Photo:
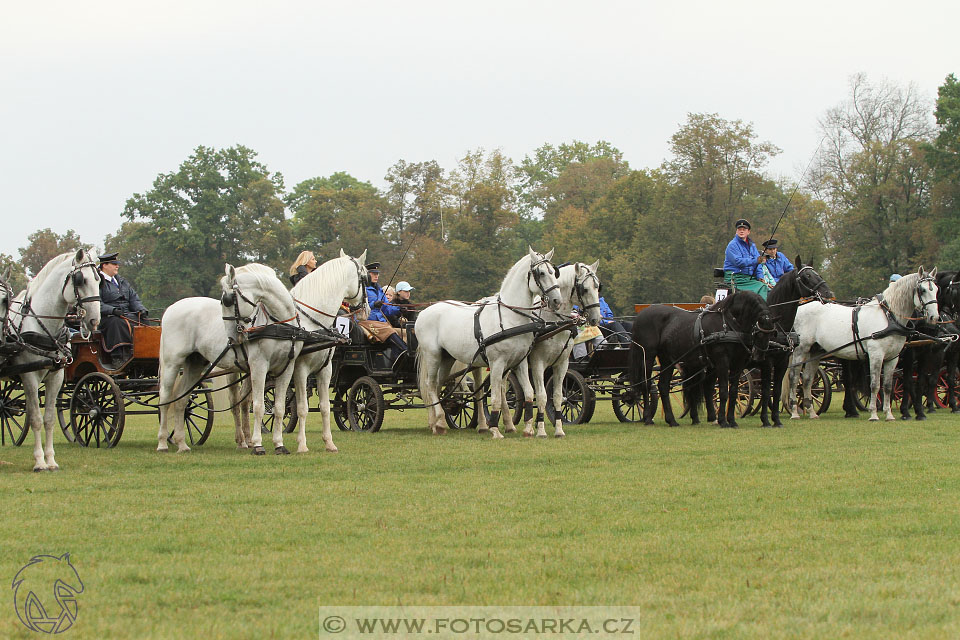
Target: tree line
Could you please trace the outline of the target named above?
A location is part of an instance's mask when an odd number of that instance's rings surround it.
[[[313,250],[320,262],[337,256],[341,248],[353,256],[367,249],[369,259],[382,262],[381,283],[403,279],[415,284],[418,300],[473,299],[495,292],[504,273],[529,245],[543,252],[554,246],[558,260],[599,261],[606,299],[617,312],[629,314],[635,302],[694,301],[713,290],[712,268],[721,264],[737,218],[749,218],[757,243],[767,238],[784,214],[776,234],[791,261],[798,254],[818,267],[842,299],[881,291],[890,273],[937,265],[942,269],[960,267],[960,85],[951,73],[940,87],[934,105],[921,98],[916,89],[854,76],[847,97],[819,119],[823,141],[800,184],[769,178],[764,169],[781,150],[772,142],[759,140],[751,124],[710,114],[691,113],[670,139],[670,156],[657,168],[633,169],[610,141],[545,144],[515,163],[500,151],[469,150],[452,169],[444,169],[435,160],[397,162],[386,172],[384,189],[343,172],[306,179],[288,190],[281,175],[260,162],[255,151],[242,145],[223,149],[200,146],[174,171],[156,176],[151,189],[128,198],[118,230],[104,239],[106,249],[122,252],[124,276],[133,281],[147,306],[156,310],[186,296],[216,295],[224,263],[262,262],[284,274],[301,249]],[[18,260],[0,253],[0,270],[11,265],[17,287],[55,254],[84,245],[71,229],[61,234],[45,228],[31,235]]]

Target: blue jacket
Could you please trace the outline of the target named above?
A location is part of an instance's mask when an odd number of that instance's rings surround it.
[[[760,254],[758,250],[753,242],[744,242],[735,236],[726,247],[725,256],[723,270],[755,277],[758,264],[757,259]]]
[[[794,266],[784,254],[778,252],[777,258],[775,260],[767,259],[765,264],[776,282],[786,273],[794,270]]]
[[[608,319],[613,319],[614,315],[610,307],[605,301],[603,297],[600,297],[599,300],[601,317],[603,318],[606,324]]]
[[[398,307],[388,304],[385,292],[377,285],[366,286],[366,293],[368,304],[370,308],[369,320],[388,322],[387,316],[393,317],[399,313]],[[374,304],[379,301],[383,303],[382,307],[375,309]]]

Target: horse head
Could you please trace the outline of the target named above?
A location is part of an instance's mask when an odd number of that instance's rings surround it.
[[[61,295],[68,308],[76,308],[76,314],[80,321],[81,333],[87,336],[95,330],[99,324],[101,319],[100,306],[100,292],[99,287],[101,276],[95,262],[89,252],[79,249],[74,256],[71,263],[69,272],[64,277],[61,289]]]
[[[581,313],[585,315],[590,325],[595,326],[600,322],[601,316],[599,298],[602,285],[596,273],[599,263],[599,259],[591,265],[577,262],[574,266],[574,282],[573,293],[577,297]]]
[[[560,308],[562,301],[558,282],[559,270],[551,262],[554,252],[553,248],[546,254],[541,255],[534,251],[532,247],[528,247],[530,263],[529,273],[527,279],[529,291],[534,295],[540,295],[551,311],[556,311]]]
[[[797,254],[795,264],[796,277],[800,296],[807,298],[817,298],[822,301],[835,299],[835,295],[822,277],[810,264],[804,265],[799,254]]]
[[[941,272],[937,278],[939,308],[941,315],[948,312],[955,316],[960,310],[960,271],[955,272]]]
[[[257,263],[253,263],[237,268],[225,262],[225,275],[221,279],[221,305],[223,309],[223,318],[225,322],[234,323],[236,329],[241,329],[254,323],[261,309],[272,322],[284,322],[294,319],[297,313],[292,297],[276,276],[272,268]]]
[[[745,345],[752,350],[751,356],[754,359],[763,359],[763,353],[768,350],[771,337],[776,333],[776,326],[767,303],[757,294],[745,291],[741,291],[728,297],[719,303],[717,308],[734,320],[737,330],[749,335],[750,339]]]
[[[937,267],[927,273],[921,265],[918,273],[919,277],[916,283],[914,294],[914,306],[923,316],[929,323],[934,324],[939,322],[939,313],[937,296],[939,291],[936,282]]]

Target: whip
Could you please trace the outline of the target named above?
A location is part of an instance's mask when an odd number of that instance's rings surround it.
[[[822,145],[828,134],[824,134],[818,146],[803,172],[800,179],[795,186],[771,234],[769,240],[773,239],[779,226],[783,219],[794,196],[799,188],[800,184],[808,171],[813,161],[817,156]]]

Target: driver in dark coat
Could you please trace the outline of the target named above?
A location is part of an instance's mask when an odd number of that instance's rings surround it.
[[[101,311],[100,329],[103,337],[105,351],[110,354],[112,367],[117,368],[132,356],[132,342],[131,321],[141,323],[148,317],[148,311],[128,281],[118,275],[120,263],[117,252],[99,256],[99,266],[102,278],[100,283]]]

